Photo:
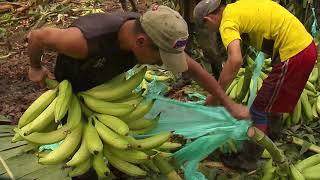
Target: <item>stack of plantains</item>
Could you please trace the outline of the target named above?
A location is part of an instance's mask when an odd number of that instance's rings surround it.
[[[310,75],[305,87],[292,113],[283,113],[283,119],[284,123],[288,128],[299,123],[303,123],[308,124],[319,119],[320,113],[320,93],[317,89],[317,85],[318,81],[319,73],[318,67],[315,67]],[[269,76],[267,74],[271,72],[272,68],[271,63],[271,59],[265,59],[262,69],[255,85],[252,79],[253,68],[255,67],[255,63],[248,55],[247,58],[248,66],[244,68],[240,68],[239,72],[233,82],[231,83],[226,92],[230,97],[239,103],[247,104],[251,91],[256,95],[262,86],[263,80]]]
[[[71,168],[69,176],[77,176],[85,174],[92,166],[99,177],[105,177],[111,173],[109,167],[110,165],[124,173],[130,176],[146,176],[147,172],[162,173],[174,179],[180,178],[169,163],[170,151],[179,148],[182,144],[170,142],[172,132],[163,132],[147,138],[135,139],[134,135],[144,134],[150,131],[158,125],[159,116],[151,120],[143,117],[149,112],[155,102],[150,99],[144,99],[142,95],[144,90],[137,92],[132,92],[144,80],[147,69],[148,68],[144,67],[130,78],[126,79],[125,72],[106,83],[74,95],[71,84],[66,80],[56,84],[57,86],[47,91],[32,103],[19,120],[18,127],[14,129],[16,133],[12,140],[14,142],[24,140],[33,145],[37,150],[40,145],[52,144],[60,142],[58,147],[52,151],[37,153],[40,164],[53,164],[64,163]]]

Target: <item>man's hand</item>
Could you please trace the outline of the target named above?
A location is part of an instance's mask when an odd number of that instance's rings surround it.
[[[228,58],[226,62],[223,67],[222,72],[221,70],[220,76],[218,81],[221,87],[225,90],[227,90],[228,86],[229,86],[236,76],[243,62],[241,51],[240,42],[240,40],[233,40],[228,46]]]
[[[221,102],[220,102],[218,97],[212,95],[208,95],[206,99],[205,105],[213,106],[217,106],[221,105]]]
[[[48,68],[43,67],[37,68],[30,67],[29,69],[28,76],[30,80],[34,82],[39,84],[41,88],[45,87],[46,83],[45,85],[45,78],[48,76],[49,72],[47,69]]]
[[[188,69],[188,73],[190,73],[194,79],[195,80],[199,83],[199,85],[209,92],[209,93],[214,95],[213,99],[215,98],[219,98],[219,100],[223,106],[227,108],[227,109],[235,118],[240,119],[250,119],[250,115],[249,110],[247,107],[237,104],[228,97],[225,92],[218,83],[212,75],[211,75],[206,71],[196,62],[188,56],[187,57]],[[210,95],[207,99],[207,104],[211,104],[217,101],[215,100],[210,100]]]
[[[237,119],[242,119],[247,120],[251,119],[250,113],[248,108],[247,107],[240,104],[234,103],[232,103],[232,105],[228,107],[226,107],[231,114],[231,115]],[[205,105],[214,106],[220,106],[221,104],[218,97],[210,95],[208,95],[206,99]]]
[[[233,115],[232,116],[236,118],[236,119],[245,120],[250,120],[251,118],[250,111],[249,113],[249,108],[247,108],[247,107],[240,104],[234,103],[232,105],[228,107],[229,112]]]

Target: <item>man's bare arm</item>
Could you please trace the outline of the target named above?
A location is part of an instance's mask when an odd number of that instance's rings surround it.
[[[224,91],[218,83],[216,79],[205,70],[201,67],[201,65],[192,59],[190,58],[192,57],[187,56],[188,70],[188,74],[189,72],[197,83],[211,94],[212,94],[218,97],[222,104],[227,107],[231,105],[232,104],[232,100],[226,95]]]
[[[191,57],[187,56],[188,70],[188,72],[198,84],[206,90],[211,94],[219,99],[223,106],[226,107],[235,118],[242,119],[250,119],[250,115],[249,111],[246,107],[236,103],[229,98],[225,93],[225,92],[218,83],[214,77],[201,67],[199,63],[195,62]]]
[[[30,32],[28,36],[28,54],[30,58],[30,64],[32,68],[41,68],[40,60],[43,53],[45,49],[50,49],[77,59],[84,59],[88,54],[88,49],[87,45],[86,40],[83,36],[80,30],[76,28],[61,29],[55,28],[40,28],[42,29],[37,29]]]
[[[240,40],[233,40],[228,46],[228,58],[226,62],[220,75],[219,82],[219,83],[225,91],[227,89],[237,74],[243,62],[242,57],[240,44]]]
[[[44,81],[49,72],[46,68],[41,66],[41,58],[43,54],[45,49],[50,49],[74,58],[79,60],[84,59],[88,56],[88,49],[86,40],[80,30],[76,28],[61,29],[55,28],[42,28],[35,30],[31,31],[28,36],[28,54],[30,58],[30,66],[28,74],[29,79],[34,82],[39,83],[39,85],[43,87],[45,85]]]

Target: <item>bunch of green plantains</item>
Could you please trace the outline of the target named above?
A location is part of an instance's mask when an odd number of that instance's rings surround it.
[[[308,124],[313,122],[319,119],[320,113],[320,93],[317,89],[317,85],[318,81],[319,73],[318,67],[315,67],[310,75],[305,87],[292,113],[283,113],[283,122],[288,128],[299,123],[303,123]],[[258,78],[255,84],[252,78],[253,70],[255,66],[255,62],[248,56],[246,58],[248,65],[244,68],[240,68],[239,72],[234,80],[230,85],[226,91],[230,98],[231,98],[238,102],[247,105],[250,93],[256,94],[262,86],[263,80],[269,76],[267,74],[272,71],[271,59],[265,59],[262,69]]]
[[[72,177],[81,175],[85,173],[92,167],[100,178],[107,176],[111,173],[109,167],[112,166],[122,172],[130,176],[146,176],[148,172],[161,173],[171,178],[175,179],[180,178],[169,162],[172,150],[178,149],[181,145],[180,143],[171,142],[172,132],[163,132],[147,138],[135,138],[135,135],[143,134],[149,132],[158,125],[159,115],[153,119],[148,119],[144,117],[151,109],[155,100],[146,99],[142,96],[144,89],[139,92],[133,92],[141,83],[144,80],[147,70],[146,66],[129,78],[127,80],[125,73],[118,76],[108,82],[88,90],[74,94],[70,82],[64,80],[58,84],[58,82],[50,83],[52,88],[44,93],[30,105],[21,117],[18,123],[18,127],[14,129],[16,133],[12,140],[14,142],[25,140],[36,148],[42,145],[57,143],[59,142],[59,146],[54,150],[47,152],[41,152],[37,153],[40,164],[55,164],[64,163],[72,169],[68,175]]]

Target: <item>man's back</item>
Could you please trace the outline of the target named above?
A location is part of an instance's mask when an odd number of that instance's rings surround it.
[[[303,25],[297,18],[284,8],[275,2],[268,0],[241,0],[234,3],[227,5],[223,13],[220,30],[223,41],[226,47],[233,39],[241,39],[246,42],[247,41],[250,45],[271,55],[277,56],[279,53],[281,61],[284,61],[295,55],[304,49],[312,42],[312,38]]]
[[[134,13],[128,13],[103,14],[97,14],[81,17],[73,22],[71,26],[80,29],[87,42],[88,50],[88,56],[84,61],[80,61],[60,53],[58,56],[55,71],[55,75],[58,80],[68,79],[72,84],[74,90],[84,90],[95,86],[102,83],[123,72],[133,67],[138,62],[132,52],[121,50],[118,40],[118,32],[121,26],[125,21],[138,18],[140,14]]]

